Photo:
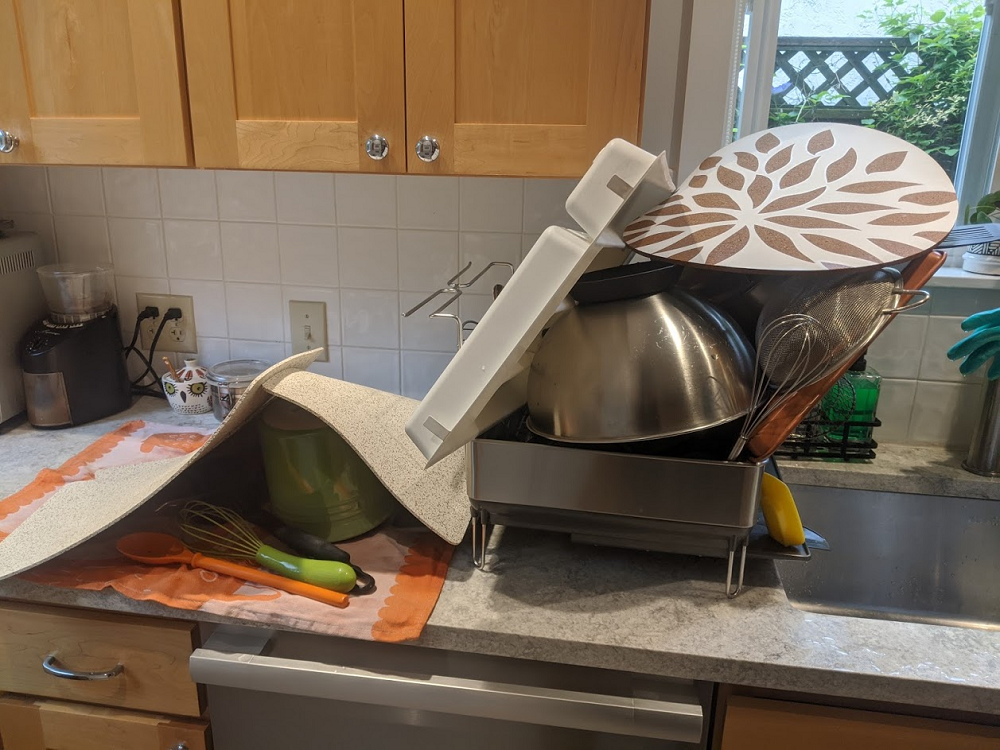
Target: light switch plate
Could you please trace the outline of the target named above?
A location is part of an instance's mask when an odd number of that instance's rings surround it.
[[[156,352],[171,352],[198,353],[193,302],[192,296],[136,293],[136,309],[140,312],[148,306],[153,306],[159,309],[159,317],[145,319],[140,324],[140,341],[142,348],[148,351],[163,316],[171,308],[179,308],[182,314],[179,319],[167,321],[156,345]]]
[[[291,300],[289,304],[289,316],[292,347],[292,353],[296,355],[322,346],[323,352],[318,356],[317,361],[329,362],[329,354],[326,319],[326,302]]]

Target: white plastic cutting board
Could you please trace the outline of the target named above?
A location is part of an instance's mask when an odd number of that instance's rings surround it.
[[[600,153],[565,203],[568,213],[584,229],[580,232],[550,226],[540,237],[502,291],[405,425],[407,434],[426,458],[428,467],[465,445],[487,428],[525,403],[527,374],[536,341],[577,280],[588,271],[622,264],[630,255],[621,236],[629,222],[670,195],[674,188],[664,154],[655,156],[619,138],[610,142]]]

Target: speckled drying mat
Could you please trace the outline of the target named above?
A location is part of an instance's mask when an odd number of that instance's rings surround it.
[[[409,399],[302,371],[313,358],[308,354],[289,358],[260,376],[224,423],[211,436],[197,430],[180,431],[175,427],[131,423],[102,439],[57,469],[45,469],[30,486],[0,503],[0,579],[30,570],[29,578],[38,582],[88,589],[113,588],[132,598],[156,600],[169,605],[338,635],[383,640],[404,640],[417,637],[436,603],[452,553],[451,543],[460,541],[469,520],[463,461],[457,456],[426,473],[422,457],[405,436],[403,426],[416,403]],[[177,567],[153,568],[125,563],[109,545],[109,535],[97,537],[172,484],[187,468],[236,432],[274,395],[288,399],[317,414],[341,434],[406,508],[438,534],[396,528],[344,546],[377,579],[378,594],[353,598],[349,609],[333,611],[327,606],[262,587],[228,581],[202,571],[178,571]]]
[[[66,554],[21,575],[29,581],[54,586],[92,590],[110,588],[132,599],[155,601],[179,609],[194,610],[292,628],[365,639],[400,641],[418,637],[438,598],[453,548],[428,532],[392,528],[343,545],[355,562],[373,575],[377,588],[372,595],[352,598],[349,608],[342,610],[262,586],[246,583],[223,575],[179,565],[151,566],[134,563],[120,556],[114,548],[115,526],[110,532],[82,544]],[[185,455],[203,445],[212,431],[195,428],[180,428],[135,420],[107,434],[57,468],[42,470],[31,484],[0,502],[0,541],[11,533],[59,488],[74,483],[92,481],[98,469],[139,464]]]

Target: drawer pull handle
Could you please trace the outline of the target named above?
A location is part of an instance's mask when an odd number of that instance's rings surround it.
[[[18,137],[7,131],[0,129],[0,153],[8,154],[16,150],[19,144],[19,141]]]
[[[65,679],[91,681],[109,680],[123,673],[125,667],[120,663],[105,671],[78,671],[66,668],[60,664],[54,655],[47,656],[42,664],[43,671],[53,676]]]

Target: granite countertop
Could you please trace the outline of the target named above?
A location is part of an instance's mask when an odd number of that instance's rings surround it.
[[[782,478],[789,484],[811,485],[863,490],[996,500],[1000,500],[1000,479],[980,476],[967,471],[960,466],[966,454],[937,447],[880,443],[874,461],[830,462],[815,460],[778,459]]]
[[[491,537],[486,571],[473,569],[466,545],[457,552],[437,607],[416,645],[696,679],[1000,715],[1000,632],[835,616],[801,611],[790,606],[771,562],[749,561],[746,590],[733,601],[723,596],[723,562],[573,545],[564,535],[498,528]],[[23,425],[0,434],[0,498],[21,487],[42,467],[57,465],[106,431],[133,417],[174,424],[212,424],[207,419],[173,416],[162,403],[145,398],[124,415],[73,430],[41,433]],[[168,617],[228,622],[232,620],[131,600],[111,592],[64,590],[32,584],[15,578],[0,582],[0,597]],[[814,469],[812,476],[892,472],[875,465]],[[783,466],[790,482],[808,483]]]

